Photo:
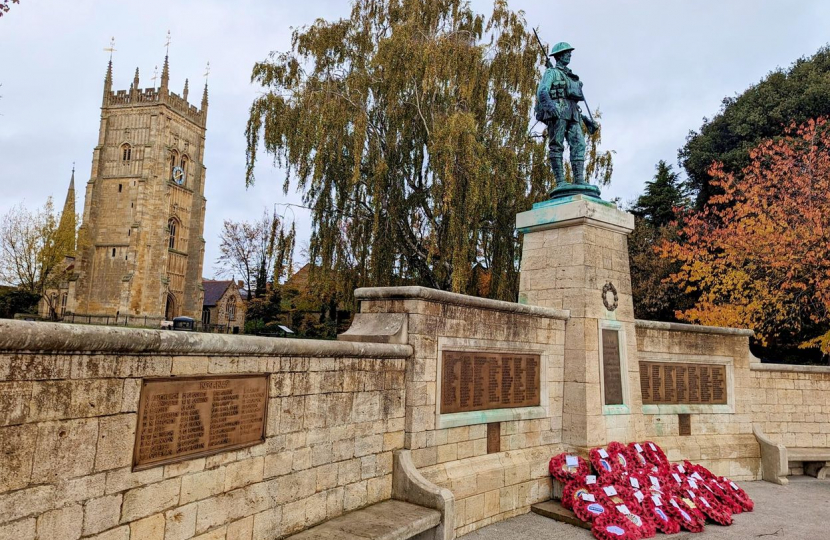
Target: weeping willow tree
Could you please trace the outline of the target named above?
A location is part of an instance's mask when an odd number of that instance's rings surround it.
[[[287,171],[284,192],[295,182],[312,214],[313,228],[308,253],[316,271],[311,276],[321,294],[350,294],[354,287],[412,284],[515,301],[518,285],[519,240],[514,227],[515,215],[545,197],[553,183],[544,139],[530,136],[531,109],[543,59],[521,13],[511,12],[505,0],[497,0],[489,17],[475,13],[464,0],[354,0],[350,17],[332,22],[321,20],[293,32],[291,51],[272,54],[253,68],[252,80],[265,90],[253,103],[247,127],[247,184],[251,186],[260,147]]]

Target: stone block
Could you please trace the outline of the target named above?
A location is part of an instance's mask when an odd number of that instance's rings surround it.
[[[38,429],[36,425],[19,425],[0,428],[0,454],[2,458],[0,462],[0,493],[15,490],[27,486],[31,478],[31,474]]]
[[[307,498],[302,501],[306,503],[306,522],[305,520],[306,529],[312,527],[326,520],[326,501],[327,495],[324,493],[318,493]]]
[[[37,518],[36,529],[37,538],[45,540],[48,539],[77,540],[82,535],[83,517],[83,509],[79,504],[67,507],[48,511],[42,514]]]
[[[106,482],[105,493],[110,494],[125,491],[137,487],[154,483],[163,479],[163,468],[160,467],[148,469],[143,471],[133,472],[130,467],[126,468],[108,471],[106,474]]]
[[[205,470],[206,458],[197,458],[199,459],[188,460],[163,466],[164,468],[164,478],[170,478],[198,472]]]
[[[172,358],[171,374],[183,376],[186,375],[192,375],[205,374],[209,372],[209,358],[202,356],[178,356]]]
[[[226,466],[225,475],[224,491],[229,491],[255,483],[263,481],[264,472],[264,459],[262,456],[232,463]]]
[[[181,477],[181,488],[179,504],[183,505],[219,494],[224,490],[226,470],[225,468],[217,468]]]
[[[90,473],[94,464],[98,430],[98,419],[92,418],[88,419],[57,422],[48,422],[40,424],[38,428],[38,436],[32,472],[32,482],[41,483],[55,483],[60,479],[65,479],[85,475]]]
[[[84,476],[70,479],[62,479],[57,483],[53,501],[53,508],[68,505],[104,495],[105,481],[106,477],[105,472],[88,476]]]
[[[126,525],[89,537],[87,537],[83,540],[130,540],[130,527]]]
[[[250,516],[246,518],[232,523],[227,526],[226,540],[252,540],[255,516]]]
[[[308,470],[294,473],[271,480],[265,483],[266,489],[273,503],[278,505],[296,501],[308,497],[316,492],[317,479],[315,469]]]
[[[84,504],[83,525],[83,535],[89,535],[98,533],[114,527],[119,524],[122,500],[122,494],[116,494],[89,500]]]
[[[29,415],[30,406],[33,387],[33,383],[28,381],[23,381],[19,382],[4,382],[0,383],[0,426],[6,426],[20,424],[26,422]]]
[[[136,414],[122,414],[124,415],[108,416],[99,419],[97,452],[95,458],[95,471],[101,471],[130,466],[132,462],[137,416]]]
[[[362,481],[347,485],[344,488],[344,511],[347,512],[366,506],[368,500],[367,481]]]
[[[14,540],[35,540],[36,528],[36,520],[33,518],[29,518],[10,523],[0,525],[0,538]]]
[[[140,393],[142,381],[141,379],[130,378],[128,379],[124,379],[122,393],[122,399],[121,412],[137,412],[140,400]]]
[[[71,402],[69,412],[72,418],[78,418],[117,414],[121,412],[123,383],[120,379],[96,379],[90,380],[70,381]]]
[[[66,379],[70,377],[73,357],[69,355],[57,354],[24,353],[4,355],[0,360],[0,380],[31,380]]]
[[[306,519],[306,514],[307,504],[305,500],[301,500],[286,505],[283,508],[282,515],[281,530],[283,534],[290,534],[301,531],[305,527]]]
[[[282,507],[277,507],[257,514],[253,516],[254,520],[253,525],[252,540],[272,540],[280,536],[282,517]]]
[[[347,461],[339,463],[337,477],[337,486],[343,486],[358,481],[360,478],[360,459],[351,459]]]
[[[338,478],[338,471],[339,465],[335,463],[331,463],[317,467],[314,470],[316,474],[316,490],[319,492],[326,491],[337,486]]]
[[[121,522],[126,523],[166,510],[178,504],[182,481],[179,477],[133,489],[125,493],[122,507]]]
[[[165,540],[165,525],[166,523],[164,514],[159,513],[130,523],[130,538],[139,538],[142,540]]]
[[[40,514],[50,508],[53,504],[56,491],[55,487],[50,485],[42,485],[3,494],[0,494],[0,523],[4,523],[14,521],[23,517]]]
[[[188,505],[182,506],[169,510],[165,514],[165,533],[164,540],[187,540],[195,535],[196,520],[198,504],[193,503]]]
[[[264,478],[270,478],[287,474],[292,471],[293,453],[290,451],[277,451],[279,452],[268,453],[264,458]]]

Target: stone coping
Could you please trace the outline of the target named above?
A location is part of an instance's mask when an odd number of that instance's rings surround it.
[[[542,307],[477,297],[417,286],[402,286],[396,287],[359,288],[353,293],[357,300],[382,300],[405,299],[416,299],[473,308],[508,312],[545,317],[554,319],[565,320],[570,319],[570,311]]]
[[[349,342],[329,340],[293,339],[237,335],[213,334],[166,330],[121,328],[117,327],[9,320],[0,320],[0,351],[88,352],[93,353],[155,353],[177,355],[198,355],[203,354],[269,356],[317,357],[408,358],[414,353],[411,345]]]
[[[771,363],[751,362],[750,365],[750,370],[757,371],[780,372],[813,373],[830,374],[830,366],[804,365],[780,364]]]
[[[666,322],[643,320],[636,320],[635,323],[637,328],[643,328],[659,330],[673,331],[723,335],[744,336],[753,337],[755,331],[748,329],[706,326],[689,324]]]

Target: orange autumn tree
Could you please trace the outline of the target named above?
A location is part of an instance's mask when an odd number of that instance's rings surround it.
[[[713,197],[703,210],[686,214],[678,239],[664,242],[658,249],[659,255],[681,263],[681,269],[669,278],[684,292],[699,297],[693,307],[677,313],[679,319],[707,325],[747,327],[753,329],[762,347],[819,347],[824,355],[830,354],[830,126],[825,118],[790,129],[783,137],[765,141],[752,151],[750,165],[739,175],[725,172],[719,164],[712,166],[711,174],[724,194]]]

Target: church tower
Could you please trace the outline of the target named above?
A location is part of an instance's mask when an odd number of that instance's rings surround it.
[[[180,97],[169,90],[169,63],[166,55],[159,87],[140,89],[138,68],[130,89],[113,91],[113,70],[111,59],[105,76],[99,139],[93,153],[91,177],[87,184],[76,266],[74,297],[69,303],[76,314],[146,317],[151,320],[181,316],[200,317],[203,294],[201,280],[204,251],[203,231],[205,214],[204,182],[206,170],[203,164],[209,91],[206,84],[200,109],[188,103],[188,81]]]

